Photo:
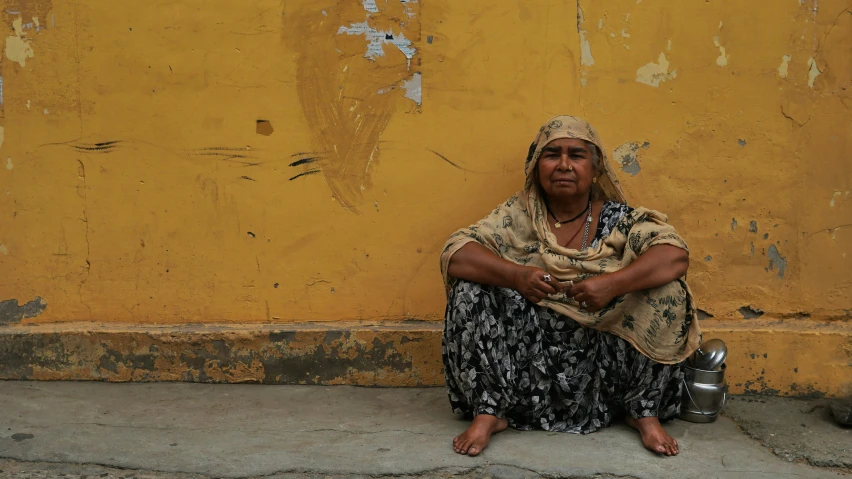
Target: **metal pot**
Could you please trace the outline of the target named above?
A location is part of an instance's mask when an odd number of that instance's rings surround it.
[[[725,404],[727,397],[727,386],[724,376],[726,365],[722,364],[718,370],[704,370],[686,365],[683,383],[683,393],[680,418],[687,421],[701,423],[709,423],[715,421]]]

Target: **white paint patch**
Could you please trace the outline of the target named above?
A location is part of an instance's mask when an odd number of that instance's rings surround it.
[[[35,25],[36,32],[39,32],[41,27],[39,22],[38,17],[32,17],[34,25]]]
[[[362,3],[365,10],[370,13],[378,13],[379,11],[375,0],[362,0]]]
[[[323,11],[321,12],[323,16],[328,16],[327,12],[325,10],[321,10]]]
[[[816,77],[823,73],[819,69],[815,60],[812,56],[808,61],[809,68],[808,75],[808,87],[813,88]]]
[[[31,108],[31,102],[28,98],[26,105],[27,110],[30,110]]]
[[[582,28],[584,21],[584,15],[581,7],[578,10],[577,25],[580,39],[581,55],[580,63],[584,66],[589,66],[594,65],[594,59],[591,51],[590,44],[586,36],[586,30]]]
[[[660,82],[676,78],[676,69],[669,73],[668,70],[669,64],[663,52],[661,52],[656,63],[652,62],[640,67],[637,71],[636,81],[653,87],[659,87]]]
[[[9,250],[8,249],[5,245],[1,244],[0,245],[0,254],[4,255],[4,256],[9,254]]]
[[[402,32],[397,35],[393,33],[392,29],[389,31],[378,30],[369,26],[366,22],[353,23],[349,27],[341,26],[336,34],[359,35],[364,35],[368,43],[366,52],[364,57],[374,61],[377,57],[385,55],[383,47],[386,44],[391,44],[398,48],[407,58],[409,67],[411,58],[416,54],[416,49],[412,46],[412,42],[406,38]]]
[[[630,36],[631,35],[626,32],[626,29],[622,29],[621,34],[622,37],[629,38]]]
[[[669,38],[667,41],[667,51],[671,51],[672,42]]]
[[[45,115],[49,114],[49,112],[47,108],[46,107],[43,111],[44,116]]]
[[[14,34],[7,37],[6,44],[6,55],[8,59],[19,64],[22,68],[25,67],[26,59],[34,57],[34,51],[32,47],[32,41],[27,39],[23,33],[22,24],[22,18],[18,17],[13,21],[13,25]]]
[[[721,21],[720,21],[718,26],[718,30],[719,29],[721,30],[723,26],[723,22]]]
[[[11,170],[15,167],[14,166],[12,162],[12,158],[8,156],[6,164],[6,168],[7,170]]]
[[[601,18],[598,23],[598,27],[597,27],[599,30],[603,28],[603,24],[604,20],[605,19]]]
[[[3,80],[1,76],[0,79],[0,106],[2,106],[4,101],[3,98]]]
[[[594,65],[594,59],[591,51],[590,44],[588,40],[585,36],[585,30],[581,30],[579,34],[580,34],[581,51],[581,65],[589,66]]]
[[[835,205],[835,199],[840,196],[841,196],[841,192],[839,191],[835,191],[830,201],[830,207],[834,207]]]
[[[782,64],[777,68],[778,74],[781,78],[787,78],[788,74],[788,64],[791,59],[791,55],[784,55],[782,58]]]
[[[0,147],[1,149],[5,138],[5,130],[3,126],[0,126]]]
[[[727,65],[729,56],[726,52],[725,47],[721,46],[720,41],[718,35],[714,39],[714,44],[720,51],[720,56],[717,58],[716,63],[718,66],[723,67]]]
[[[411,80],[403,80],[403,88],[406,90],[405,97],[410,99],[418,105],[422,105],[422,76],[420,72],[415,72]]]

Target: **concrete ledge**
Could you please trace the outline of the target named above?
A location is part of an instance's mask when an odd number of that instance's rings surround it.
[[[0,328],[0,379],[61,380],[92,380],[118,382],[178,381],[211,383],[338,384],[391,387],[410,386],[442,386],[441,322],[410,322],[369,323],[322,323],[154,326],[102,325],[75,323]],[[733,323],[703,321],[704,339],[718,337],[728,343],[729,352],[727,379],[731,392],[787,396],[830,397],[852,395],[852,325],[844,322],[822,323],[807,321],[745,321]]]
[[[213,383],[318,384],[344,384],[368,386],[433,386],[443,383],[440,354],[441,336],[439,326],[433,323],[409,322],[380,325],[340,323],[208,325],[191,325],[162,327],[78,324],[62,324],[0,328],[0,379],[64,380],[95,380],[117,382],[179,381]]]

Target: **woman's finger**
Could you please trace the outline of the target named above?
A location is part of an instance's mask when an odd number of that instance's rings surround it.
[[[534,288],[544,293],[545,295],[556,294],[558,291],[554,285],[549,282],[543,280],[539,280],[534,284]]]

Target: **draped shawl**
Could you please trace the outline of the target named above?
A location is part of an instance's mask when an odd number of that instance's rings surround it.
[[[457,231],[448,239],[441,256],[441,267],[446,288],[450,288],[452,280],[448,275],[449,260],[457,251],[470,242],[480,243],[499,257],[517,264],[541,268],[560,281],[580,281],[597,275],[615,272],[629,265],[649,248],[658,245],[672,245],[688,251],[687,244],[668,223],[665,214],[640,207],[623,216],[608,236],[599,241],[596,247],[582,250],[569,249],[559,245],[548,224],[543,196],[534,174],[541,151],[551,141],[561,138],[580,138],[598,147],[601,163],[595,186],[597,196],[622,203],[626,200],[596,131],[584,120],[571,116],[557,116],[541,128],[530,148],[525,166],[526,181],[525,188],[500,205],[489,215],[475,224]],[[617,297],[602,309],[594,313],[585,311],[563,294],[552,295],[538,304],[571,318],[584,326],[612,333],[628,341],[642,354],[658,362],[671,364],[683,361],[699,346],[701,339],[694,298],[683,277],[662,286]]]

